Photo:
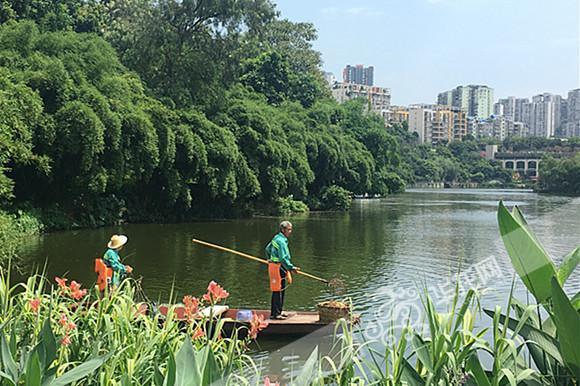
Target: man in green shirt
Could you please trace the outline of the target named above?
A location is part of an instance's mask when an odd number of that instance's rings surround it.
[[[292,224],[288,221],[282,221],[280,224],[280,230],[266,246],[266,253],[269,263],[269,268],[270,288],[272,292],[270,319],[283,319],[286,317],[283,313],[284,294],[288,284],[292,282],[291,271],[297,271],[301,269],[293,265],[291,261],[291,255],[288,246],[288,238],[292,232]]]

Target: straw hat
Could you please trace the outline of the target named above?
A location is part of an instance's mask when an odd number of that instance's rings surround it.
[[[128,240],[127,236],[123,235],[113,235],[107,245],[108,248],[113,249],[117,249],[123,246]]]

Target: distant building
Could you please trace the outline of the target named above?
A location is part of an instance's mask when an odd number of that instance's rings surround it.
[[[522,120],[527,127],[531,136],[539,136],[547,138],[554,137],[555,135],[556,129],[561,123],[561,115],[560,110],[562,97],[558,95],[554,95],[547,93],[534,96],[531,102],[525,103],[523,105],[523,113]]]
[[[503,110],[501,114],[497,113],[495,105],[494,106],[494,115],[502,115],[509,119],[513,120],[514,121],[518,121],[515,119],[516,105],[516,98],[512,96],[506,98],[498,100],[497,105],[500,105],[502,110]]]
[[[580,89],[576,89],[569,91],[566,106],[566,125],[565,123],[567,137],[580,136]]]
[[[504,105],[498,102],[493,105],[493,115],[498,116],[505,116],[505,110]]]
[[[522,122],[524,121],[523,116],[524,118],[523,110],[524,112],[524,105],[529,102],[528,98],[516,98],[515,100],[514,121],[517,122]]]
[[[334,83],[331,90],[333,96],[339,103],[343,103],[349,100],[360,98],[367,100],[367,105],[369,110],[382,115],[384,111],[389,110],[391,98],[391,93],[389,88],[374,86],[370,86],[348,83]]]
[[[409,108],[402,106],[390,106],[388,110],[384,110],[382,113],[386,126],[390,126],[394,124],[400,124],[404,122],[409,122]]]
[[[461,109],[450,106],[440,105],[414,105],[409,107],[408,130],[417,134],[420,143],[427,143],[431,144],[451,142],[455,140],[461,140],[467,133],[467,119],[466,115]]]
[[[343,73],[343,83],[350,83],[362,85],[373,86],[374,80],[374,66],[365,67],[361,64],[354,66],[348,65],[344,68]]]
[[[473,120],[471,123],[470,133],[478,138],[492,138],[500,140],[503,140],[507,137],[517,136],[521,137],[527,135],[526,128],[522,122],[515,122],[511,119],[501,115],[497,116],[495,115],[489,118],[478,120]]]
[[[323,72],[324,79],[325,79],[327,83],[330,87],[336,82],[336,78],[332,72]]]
[[[453,106],[453,91],[449,90],[451,91],[446,91],[439,94],[438,93],[437,103],[438,105],[449,106]]]
[[[443,105],[450,106],[461,109],[467,116],[479,118],[486,118],[492,115],[493,111],[493,89],[484,85],[469,85],[465,86],[459,86],[452,90],[439,93],[437,98],[438,104]]]

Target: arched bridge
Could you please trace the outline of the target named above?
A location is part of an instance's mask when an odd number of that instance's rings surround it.
[[[541,161],[542,154],[535,152],[495,152],[494,159],[502,163],[503,167],[517,172],[522,176],[533,178],[537,178],[539,175],[539,165]]]

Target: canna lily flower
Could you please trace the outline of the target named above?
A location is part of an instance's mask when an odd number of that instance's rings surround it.
[[[38,313],[41,302],[41,299],[39,298],[35,299],[33,299],[29,301],[29,305],[32,311],[36,314]]]
[[[59,324],[64,327],[67,324],[68,320],[67,316],[63,313],[61,313],[61,316],[59,320]]]
[[[229,292],[225,290],[218,284],[215,281],[211,281],[208,286],[208,292],[203,295],[203,299],[211,303],[217,303],[225,299],[229,296]]]
[[[264,386],[280,386],[280,384],[278,382],[272,383],[269,378],[270,377],[265,377],[264,380]]]
[[[67,279],[65,278],[55,277],[55,280],[60,288],[64,289],[67,288],[66,285]]]
[[[72,281],[70,285],[71,295],[75,300],[79,300],[87,294],[87,290],[85,289],[80,290],[81,284],[76,282],[77,281]]]
[[[199,327],[197,327],[192,336],[192,339],[195,340],[201,337],[205,336],[205,332]]]
[[[185,314],[190,321],[194,319],[196,314],[197,314],[199,305],[199,300],[195,297],[188,295],[183,297],[183,302],[185,306]]]
[[[249,335],[252,339],[256,339],[259,331],[260,331],[267,327],[269,324],[268,322],[264,320],[264,316],[262,315],[258,315],[255,313],[253,313],[253,317],[251,321],[250,322],[250,326]]]
[[[61,343],[62,345],[66,346],[70,345],[71,341],[69,336],[67,335],[66,335],[62,338]]]

